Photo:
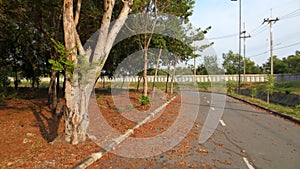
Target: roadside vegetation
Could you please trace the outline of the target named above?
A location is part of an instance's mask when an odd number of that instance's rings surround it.
[[[274,111],[280,112],[286,114],[300,119],[300,105],[294,106],[296,107],[289,106],[285,106],[277,104],[269,103],[266,102],[266,101],[259,99],[246,96],[242,95],[239,95],[235,93],[230,95],[248,101],[264,107],[270,109]]]
[[[278,104],[270,102],[268,104],[268,99],[264,100],[264,99],[257,98],[258,93],[261,92],[266,92],[266,93],[271,90],[273,91],[269,94],[271,95],[275,93],[280,93],[288,95],[291,94],[300,95],[300,82],[274,82],[272,89],[266,87],[266,86],[270,86],[270,84],[264,83],[254,83],[242,84],[241,89],[242,90],[250,90],[251,96],[242,95],[237,94],[236,89],[238,84],[227,86],[227,93],[235,97],[251,102],[269,109],[289,115],[298,118],[300,118],[300,104],[298,104],[294,106],[290,106]]]

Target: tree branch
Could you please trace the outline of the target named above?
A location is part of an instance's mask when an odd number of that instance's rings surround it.
[[[108,29],[106,30],[108,34],[105,39],[102,43],[106,43],[102,45],[103,50],[103,54],[101,57],[100,64],[102,64],[98,67],[97,72],[100,72],[104,66],[104,64],[108,57],[109,52],[111,49],[114,41],[118,33],[123,26],[124,25],[129,13],[131,12],[131,8],[133,4],[133,0],[122,0],[122,1],[124,5],[117,19],[109,32],[108,33]],[[99,40],[101,40],[100,37],[99,35]],[[100,32],[101,34],[101,29]],[[108,26],[109,28],[109,25]],[[96,78],[97,80],[97,77]]]
[[[92,62],[99,62],[102,56],[103,57],[105,54],[105,48],[107,41],[108,34],[111,20],[113,10],[115,3],[115,1],[113,0],[105,0],[104,3],[104,11],[105,11],[103,15],[98,39],[93,56],[91,56],[92,58]]]
[[[78,0],[76,9],[75,14],[75,20],[74,18],[75,26],[77,26],[78,25],[80,13],[81,8],[82,0]]]

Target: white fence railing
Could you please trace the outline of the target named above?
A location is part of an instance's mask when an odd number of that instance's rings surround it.
[[[239,77],[238,75],[197,75],[194,77],[193,75],[177,75],[173,78],[175,82],[193,82],[195,77],[196,82],[213,82],[230,81],[230,80],[234,81],[238,81]],[[98,82],[104,82],[102,81],[109,82],[138,82],[139,78],[138,76],[126,76],[122,77],[118,77],[112,78],[104,77],[99,79]],[[241,75],[240,77],[242,82],[265,82],[267,78],[267,74],[248,74],[245,76]],[[156,80],[156,82],[166,82],[167,80],[167,76],[158,76]],[[154,80],[154,76],[147,76],[147,81],[149,82],[153,82]]]
[[[197,75],[196,74],[195,79],[198,82],[213,82],[230,81],[230,80],[234,81],[238,81],[239,77],[238,75]],[[139,78],[138,76],[129,76],[121,77],[109,78],[105,76],[106,77],[100,78],[99,78],[98,82],[104,82],[102,81],[109,82],[138,82]],[[242,82],[265,82],[267,79],[267,74],[246,74],[245,76],[243,75],[240,76]],[[298,74],[278,74],[274,75],[276,76],[275,80],[278,82],[293,81],[300,81],[300,73],[296,73]],[[192,82],[194,81],[194,76],[192,75],[177,75],[173,78],[175,82]],[[167,76],[158,76],[156,80],[156,82],[166,82],[167,80]],[[49,82],[51,78],[47,77],[43,77],[45,78],[40,78],[41,82]],[[148,82],[153,82],[154,80],[154,76],[148,76],[147,78]],[[15,79],[11,77],[9,78],[12,82]],[[26,81],[26,79],[21,79],[21,81]],[[61,81],[63,81],[63,78],[60,78]]]

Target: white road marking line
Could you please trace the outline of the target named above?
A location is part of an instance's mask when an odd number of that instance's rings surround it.
[[[249,169],[255,169],[250,163],[246,157],[243,157],[243,159]]]
[[[224,121],[222,120],[220,120],[221,125],[225,127],[226,125]]]

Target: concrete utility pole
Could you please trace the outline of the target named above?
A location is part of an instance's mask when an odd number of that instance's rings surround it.
[[[238,34],[239,38],[238,36],[239,42],[239,49],[238,64],[238,94],[240,94],[241,80],[241,70],[240,72],[241,66],[240,60],[241,56],[240,58],[241,54],[241,33],[242,35],[241,29],[242,11],[242,3],[241,1],[243,0],[239,0],[239,32]],[[236,0],[230,0],[233,1],[238,1]]]
[[[263,22],[264,24],[265,22],[268,23],[270,26],[270,58],[271,62],[270,60],[271,64],[270,62],[271,66],[271,70],[270,74],[273,75],[274,70],[273,69],[273,44],[272,29],[272,23],[274,22],[275,25],[275,22],[279,21],[279,18],[277,17],[275,18],[265,18]]]
[[[246,72],[246,38],[250,38],[251,37],[250,34],[246,35],[245,24],[246,23],[243,23],[244,29],[243,33],[242,31],[241,33],[244,35],[240,37],[244,39],[244,76],[243,80],[245,83],[246,78],[245,80]]]

